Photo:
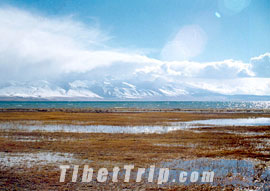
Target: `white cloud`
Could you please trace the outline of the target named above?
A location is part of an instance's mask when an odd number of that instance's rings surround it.
[[[86,72],[97,67],[110,65],[115,62],[139,63],[156,62],[155,60],[146,57],[142,55],[134,54],[130,54],[104,49],[106,40],[110,38],[96,28],[90,28],[79,22],[73,20],[69,17],[59,18],[47,18],[32,14],[28,12],[13,8],[0,8],[0,51],[1,63],[0,68],[3,74],[1,80],[9,78],[12,79],[18,79],[44,78],[49,78],[63,73],[76,72]]]
[[[199,78],[197,77],[206,78],[229,78],[246,77],[255,75],[251,69],[251,64],[244,63],[240,61],[228,60],[224,60],[226,61],[203,63],[186,61],[172,62],[163,62],[162,64],[154,66],[146,66],[143,68],[137,69],[137,72],[151,73],[156,75],[160,75],[185,77],[194,78],[192,77]]]
[[[261,77],[270,77],[270,53],[266,53],[262,55],[259,55],[261,56],[251,58],[252,69],[254,72],[256,76]]]
[[[152,88],[162,93],[175,96],[189,93],[182,85],[186,87],[199,88],[213,92],[228,94],[241,94],[270,95],[268,78],[270,74],[270,52],[251,59],[250,63],[230,59],[218,62],[199,63],[185,60],[202,53],[207,39],[206,35],[202,29],[197,26],[190,26],[182,28],[172,41],[167,43],[161,52],[165,61],[151,58],[138,52],[132,52],[128,50],[116,50],[105,45],[110,37],[98,28],[87,26],[71,17],[49,18],[18,9],[3,6],[0,10],[0,82],[4,84],[9,81],[29,81],[26,83],[4,86],[0,90],[0,95],[22,95],[26,92],[37,96],[46,95],[46,91],[52,96],[63,96],[100,97],[97,92],[108,91],[110,95],[118,95],[131,97],[139,97],[143,95],[159,95]],[[50,85],[34,85],[35,80],[44,80],[49,81]],[[178,85],[170,88],[171,83]],[[100,84],[107,86],[99,88]],[[120,81],[120,83],[115,83],[111,81]],[[90,91],[89,88],[97,88]],[[56,86],[51,88],[52,83]]]
[[[193,79],[186,82],[186,83],[192,87],[199,88],[217,93],[228,95],[235,95],[239,94],[246,95],[270,95],[270,78],[238,78],[236,79]]]

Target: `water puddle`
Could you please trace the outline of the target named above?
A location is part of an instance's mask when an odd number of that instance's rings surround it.
[[[154,146],[169,147],[179,147],[192,148],[196,148],[196,147],[200,145],[198,144],[172,144],[160,143],[157,143],[153,144]]]
[[[54,153],[48,152],[28,153],[9,153],[1,152],[0,155],[0,164],[1,166],[10,167],[23,167],[21,166],[28,167],[28,168],[37,165],[46,165],[51,164],[55,165],[65,163],[72,163],[76,162],[76,160],[73,156],[72,154],[66,153],[60,153],[58,152]]]
[[[265,163],[261,163],[257,161],[245,160],[221,159],[217,159],[200,158],[193,160],[175,160],[168,162],[164,162],[159,165],[163,168],[170,168],[169,182],[175,182],[179,184],[179,174],[183,171],[187,172],[187,177],[189,177],[192,172],[196,171],[200,174],[206,171],[211,172],[209,171],[214,171],[214,176],[213,185],[229,185],[252,186],[263,186],[270,183],[270,168]],[[192,184],[189,179],[183,184]],[[158,174],[155,175],[158,176]]]
[[[210,184],[215,186],[220,185],[220,186],[231,185],[241,188],[245,188],[250,186],[254,186],[258,190],[264,190],[265,187],[270,185],[270,169],[268,165],[264,162],[249,160],[220,159],[202,158],[191,160],[184,160],[178,159],[167,162],[162,162],[156,165],[154,169],[154,182],[150,183],[145,181],[145,184],[156,184],[159,177],[160,170],[168,168],[169,172],[168,175],[168,179],[162,183],[162,186],[175,185],[208,184]],[[203,178],[205,172],[208,173],[214,172],[212,178],[208,179],[208,181],[204,181]],[[142,179],[147,180],[149,176],[150,168],[147,168],[145,172],[142,177]],[[133,170],[131,174],[131,179],[136,180],[137,174],[137,170]],[[196,181],[192,180],[192,174],[198,173],[198,177]],[[185,180],[181,179],[181,174],[185,173]],[[124,177],[125,173],[120,173],[120,177]]]
[[[270,118],[240,118],[236,119],[218,119],[200,120],[196,120],[188,122],[185,123],[193,126],[196,125],[203,125],[220,126],[270,126]]]
[[[201,127],[226,126],[270,126],[270,118],[242,118],[238,119],[219,119],[199,120],[184,122],[173,122],[168,126],[120,126],[98,125],[79,125],[81,124],[75,125],[43,125],[39,123],[35,124],[35,122],[22,123],[18,122],[9,122],[1,123],[0,127],[2,131],[9,130],[35,131],[58,132],[63,132],[86,133],[127,133],[131,134],[142,133],[165,133],[178,130],[188,129]]]
[[[186,124],[175,126],[118,126],[96,125],[87,126],[77,125],[24,125],[16,124],[6,123],[0,125],[2,131],[8,130],[12,130],[33,131],[57,132],[63,132],[84,133],[127,133],[131,134],[142,133],[166,133],[172,131],[188,128]]]

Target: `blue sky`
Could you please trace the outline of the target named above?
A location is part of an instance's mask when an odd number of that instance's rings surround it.
[[[79,0],[75,1],[67,0],[27,0],[23,1],[17,0],[1,0],[2,5],[10,5],[50,17],[68,16],[71,15],[77,20],[81,21],[89,25],[98,25],[101,29],[109,34],[112,38],[107,44],[115,48],[123,48],[133,50],[143,51],[149,56],[154,58],[161,59],[161,53],[162,49],[167,42],[173,39],[179,30],[186,25],[198,25],[205,32],[207,40],[202,50],[197,55],[187,58],[192,61],[208,62],[211,61],[218,61],[226,59],[231,59],[247,61],[252,57],[262,54],[270,50],[270,0],[230,0],[229,6],[226,7],[226,1],[200,0],[195,0],[191,1],[185,0],[138,0],[134,1],[120,0],[111,1],[109,0]]]
[[[120,99],[129,98],[144,99],[157,96],[167,96],[173,99],[179,99],[183,96],[193,97],[193,93],[208,92],[210,96],[214,94],[229,95],[249,95],[270,96],[270,0],[264,0],[166,0],[138,0],[134,1],[122,0],[49,0],[1,0],[0,6],[0,97],[4,96],[69,97],[86,97],[105,98],[114,95]]]

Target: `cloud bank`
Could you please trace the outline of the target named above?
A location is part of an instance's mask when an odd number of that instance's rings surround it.
[[[146,55],[128,50],[118,50],[107,45],[112,38],[99,28],[94,26],[90,27],[76,20],[70,16],[59,18],[53,18],[31,13],[26,11],[11,7],[0,7],[0,16],[0,96],[24,96],[31,95],[53,97],[89,97],[102,98],[105,94],[122,98],[141,98],[147,96],[165,95],[170,96],[179,96],[189,94],[191,90],[198,89],[214,93],[230,95],[244,94],[253,95],[270,95],[270,52],[250,59],[248,63],[238,60],[229,59],[217,62],[198,63],[187,60],[201,53],[207,40],[207,36],[199,26],[190,26],[182,28],[172,41],[168,42],[161,51],[162,60],[151,58]]]

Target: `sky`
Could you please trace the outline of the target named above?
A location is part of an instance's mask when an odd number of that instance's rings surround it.
[[[27,0],[23,1],[17,0],[2,0],[1,5],[10,5],[19,8],[38,13],[47,17],[71,16],[75,19],[90,25],[96,25],[109,34],[112,38],[109,43],[112,46],[118,48],[125,48],[143,51],[154,58],[163,59],[160,53],[167,42],[173,40],[179,31],[183,28],[192,25],[196,25],[200,27],[198,33],[203,36],[203,44],[198,53],[192,54],[188,59],[202,62],[217,61],[227,59],[233,59],[247,61],[252,57],[263,54],[270,50],[270,26],[269,22],[270,18],[270,0],[221,0],[217,1],[207,0],[194,0],[190,1],[184,0],[140,0],[134,1],[118,0],[114,1],[104,0],[80,0],[76,1],[68,0]]]
[[[13,81],[26,81],[45,80],[57,85],[69,84],[75,81],[93,81],[94,76],[98,76],[103,79],[113,79],[137,83],[138,79],[160,83],[161,78],[163,84],[180,81],[190,86],[224,94],[241,94],[270,95],[270,0],[189,0],[139,0],[135,1],[119,0],[112,1],[108,0],[24,0],[1,0],[0,5],[0,83],[4,84]],[[8,90],[0,90],[0,94],[4,92]]]

